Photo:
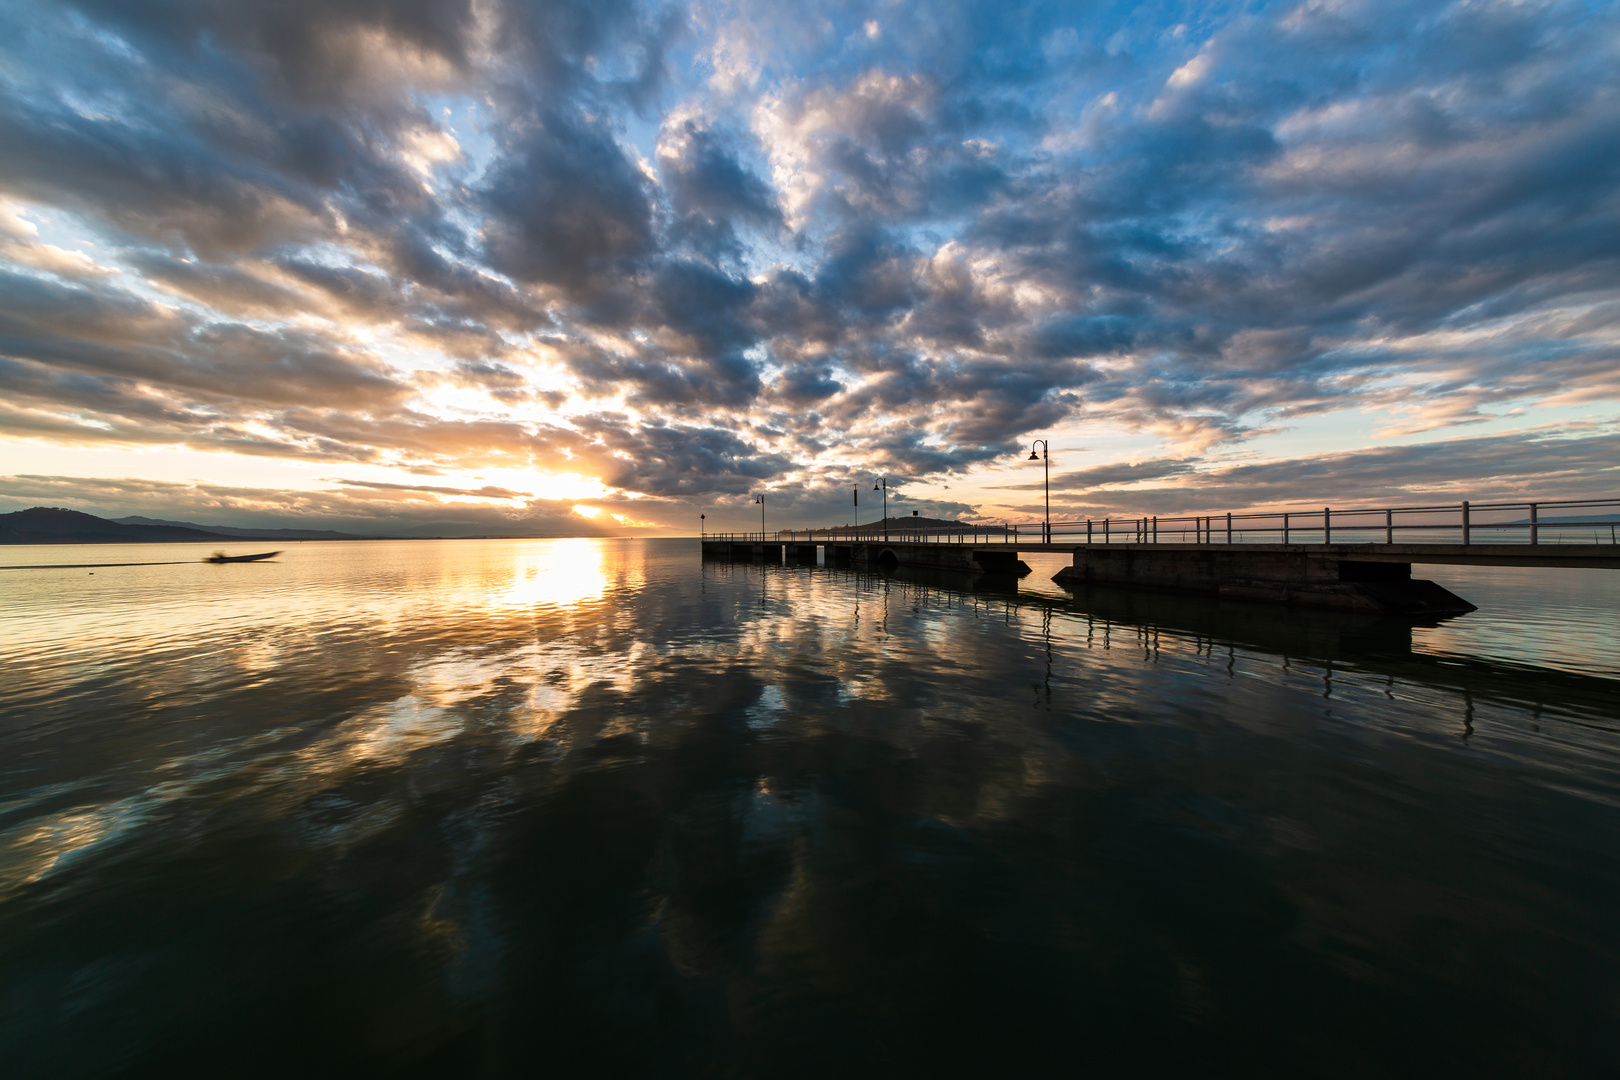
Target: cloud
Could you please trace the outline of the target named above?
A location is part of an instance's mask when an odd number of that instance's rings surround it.
[[[1372,440],[1446,437],[1520,409],[1547,424],[1620,400],[1620,96],[1617,12],[1580,4],[1308,4],[1208,14],[1185,25],[1158,9],[721,3],[309,0],[247,8],[219,0],[16,2],[0,11],[0,424],[11,439],[53,445],[152,446],[466,473],[495,466],[595,475],[635,498],[728,500],[756,486],[807,500],[835,476],[874,471],[937,479],[981,469],[1027,435],[1085,421],[1156,437],[1164,461],[1201,462],[1347,409],[1384,416]]]
[[[711,259],[740,259],[746,249],[738,227],[774,232],[786,224],[772,189],[740,160],[747,149],[741,135],[717,130],[695,118],[676,115],[667,119],[656,150],[659,172],[673,211],[672,240],[689,242],[697,251]]]
[[[491,215],[483,232],[492,268],[519,280],[560,286],[566,295],[584,299],[604,275],[633,271],[635,260],[654,251],[652,211],[647,178],[621,148],[606,125],[583,116],[553,112],[537,117],[516,135],[511,152],[492,175],[482,198]]]
[[[1056,473],[1050,482],[1055,501],[1066,514],[1223,512],[1277,506],[1420,505],[1439,502],[1611,498],[1620,479],[1620,433],[1613,426],[1524,431],[1307,455],[1289,459],[1237,463],[1192,459],[1161,459],[1098,466]],[[1041,481],[1009,485],[1010,490],[1034,493],[1044,489]]]
[[[532,493],[520,492],[492,485],[488,485],[475,489],[467,489],[439,486],[406,484],[372,481],[351,480],[338,478],[328,481],[342,486],[389,492],[416,492],[458,497],[510,500],[534,498]]]

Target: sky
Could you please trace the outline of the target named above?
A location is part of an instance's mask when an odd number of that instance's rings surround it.
[[[1043,513],[1043,465],[1028,461],[1034,439],[1049,440],[1053,517],[1620,495],[1620,19],[1615,3],[1313,1],[1275,4],[813,3],[460,0],[0,0],[0,512],[41,505],[214,524],[322,527],[371,532],[679,533],[757,527],[761,492],[771,529],[874,520],[885,476],[891,512],[1019,522]]]

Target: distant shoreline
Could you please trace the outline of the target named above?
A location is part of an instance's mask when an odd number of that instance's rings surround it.
[[[70,546],[74,547],[134,544],[159,544],[213,546],[270,543],[297,544],[320,543],[343,543],[385,541],[392,542],[431,540],[603,539],[653,538],[630,535],[548,534],[505,535],[484,534],[472,536],[393,536],[325,538],[292,538],[269,536],[223,536],[207,539],[131,539],[123,538],[56,540],[22,540],[0,539],[0,548],[28,546],[49,547]]]

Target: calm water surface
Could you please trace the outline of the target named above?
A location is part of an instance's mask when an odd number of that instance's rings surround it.
[[[1059,563],[1038,557],[1023,583],[874,575],[822,567],[701,563],[695,541],[300,543],[272,564],[204,566],[197,546],[4,548],[0,563],[179,562],[175,565],[0,571],[0,1071],[7,1076],[936,1076],[941,1075],[1614,1076],[1620,1057],[1620,572],[1427,569],[1482,611],[1430,628],[1140,593],[1066,591],[1046,580]]]

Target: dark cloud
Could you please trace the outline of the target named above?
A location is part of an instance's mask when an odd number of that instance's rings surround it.
[[[636,259],[652,254],[655,248],[649,183],[603,123],[581,115],[552,112],[536,118],[523,130],[514,132],[515,148],[491,177],[483,198],[492,216],[485,230],[491,266],[516,279],[558,286],[578,297],[606,276],[634,273]]]
[[[278,89],[305,101],[323,101],[355,92],[355,85],[376,78],[378,61],[415,59],[420,63],[441,63],[454,72],[463,72],[469,64],[470,35],[476,30],[473,0],[292,0],[244,7],[225,0],[163,0],[133,6],[113,0],[78,0],[75,6],[135,37],[166,42],[176,52],[197,53],[217,44],[249,59],[275,80]]]
[[[745,492],[789,470],[793,463],[788,457],[769,451],[731,431],[713,427],[651,425],[632,426],[619,417],[600,415],[581,419],[580,426],[599,441],[608,453],[603,481],[619,488],[662,496]]]
[[[659,141],[657,157],[661,177],[674,215],[670,237],[677,243],[686,242],[710,260],[736,260],[743,256],[745,249],[739,226],[774,234],[785,224],[773,190],[741,161],[744,140],[739,135],[706,127],[691,119],[680,119],[667,126]]]
[[[327,402],[386,408],[401,401],[408,393],[379,361],[361,351],[289,325],[266,330],[246,323],[200,320],[115,288],[62,283],[0,270],[0,349],[4,355],[62,371],[138,381],[145,388],[159,387],[226,400],[285,405],[317,398]]]

